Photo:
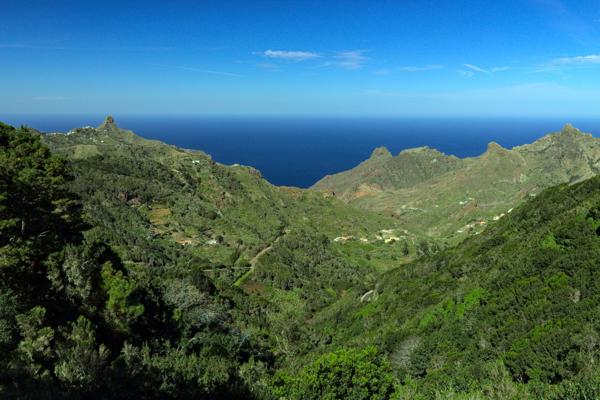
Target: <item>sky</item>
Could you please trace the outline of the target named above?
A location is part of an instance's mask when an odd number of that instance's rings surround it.
[[[0,0],[0,112],[16,114],[109,114],[290,115],[497,116],[600,116],[600,0],[447,0],[380,0],[162,1]]]

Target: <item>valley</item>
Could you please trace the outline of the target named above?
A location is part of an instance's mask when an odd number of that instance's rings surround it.
[[[600,377],[594,365],[597,336],[597,284],[599,179],[596,175],[598,140],[569,126],[528,145],[509,150],[492,143],[481,157],[461,159],[426,148],[406,150],[394,157],[382,148],[354,170],[325,178],[310,189],[271,186],[254,167],[217,164],[205,153],[146,139],[119,128],[110,116],[97,128],[76,128],[67,133],[41,134],[33,129],[2,126],[4,175],[3,188],[0,258],[3,262],[0,325],[10,327],[2,342],[7,350],[4,369],[23,384],[15,388],[5,372],[0,387],[7,394],[51,392],[53,396],[97,396],[96,388],[119,387],[123,398],[199,396],[209,398],[306,399],[326,387],[338,397],[347,388],[369,391],[367,397],[421,399],[437,397],[518,399],[564,399],[588,395]],[[52,202],[28,193],[34,213],[16,214],[19,191],[54,196]],[[368,387],[327,377],[353,370]],[[92,338],[66,352],[75,334]],[[19,293],[19,303],[11,303],[9,293]],[[30,263],[44,271],[31,276]],[[51,242],[40,240],[53,231]],[[25,350],[34,339],[38,347]],[[51,215],[65,213],[58,222]]]
[[[293,1],[289,0],[157,1],[30,1],[0,1],[0,400],[600,400],[600,26],[600,0]]]

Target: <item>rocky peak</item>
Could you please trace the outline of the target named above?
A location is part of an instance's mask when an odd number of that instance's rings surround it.
[[[392,155],[387,148],[382,146],[375,149],[373,151],[370,158],[390,158],[393,156]]]
[[[562,148],[566,148],[571,149],[579,146],[588,141],[585,139],[592,138],[591,134],[585,133],[570,124],[566,124],[559,133],[552,134],[548,136],[552,139],[552,144],[556,146],[560,146]]]
[[[572,124],[568,123],[562,128],[561,133],[564,135],[572,135],[572,136],[583,133],[579,130],[580,129],[575,128]]]
[[[117,131],[119,130],[115,122],[113,117],[109,115],[105,119],[103,123],[97,128],[100,129],[111,131]]]
[[[489,158],[495,159],[499,157],[504,157],[508,156],[513,153],[510,150],[503,147],[499,144],[493,141],[488,144],[486,150],[480,157],[483,159],[491,159]]]
[[[506,150],[505,148],[504,148],[499,144],[493,141],[491,142],[489,142],[487,146],[486,152],[496,152]]]

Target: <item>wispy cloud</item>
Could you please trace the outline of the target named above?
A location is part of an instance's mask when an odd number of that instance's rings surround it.
[[[242,77],[243,75],[227,72],[214,70],[204,69],[192,67],[177,65],[163,64],[153,63],[149,63],[149,65],[160,67],[169,68],[202,73],[216,75],[234,77]]]
[[[479,73],[489,75],[494,75],[494,73],[505,71],[511,68],[507,66],[498,67],[494,67],[490,69],[486,69],[475,65],[466,63],[462,65],[469,70],[460,70],[458,71],[461,76],[470,77],[474,76],[476,72]]]
[[[600,66],[600,54],[592,54],[588,55],[556,58],[550,60],[543,64],[534,67],[529,71],[533,73],[545,72],[561,74],[564,74],[564,71],[577,69],[590,68]]]
[[[600,54],[593,54],[591,55],[579,56],[571,57],[567,57],[557,58],[550,61],[549,64],[559,66],[587,65],[600,64]]]
[[[362,68],[365,63],[368,59],[364,54],[366,50],[360,50],[340,51],[329,53],[318,53],[313,51],[283,50],[273,50],[269,49],[261,52],[254,52],[253,54],[275,61],[279,61],[298,62],[316,60],[320,61],[317,66],[324,67],[335,66],[346,69],[353,70]],[[269,62],[266,66],[262,64],[258,64],[259,67],[265,68],[274,68],[280,66]]]
[[[314,52],[306,51],[295,51],[273,50],[267,50],[259,54],[267,58],[287,60],[290,61],[301,61],[313,59],[321,57],[320,55]]]
[[[356,69],[360,69],[369,58],[364,55],[365,51],[363,50],[353,50],[351,51],[345,51],[337,52],[335,56],[333,57],[335,61],[332,63],[346,69],[354,70]]]
[[[463,66],[477,72],[488,74],[490,74],[490,71],[487,70],[480,67],[476,66],[472,64],[463,64]]]

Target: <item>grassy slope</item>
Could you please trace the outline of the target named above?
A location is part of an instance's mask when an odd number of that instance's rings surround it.
[[[452,243],[457,243],[470,233],[480,232],[484,225],[546,187],[566,182],[573,182],[591,177],[599,172],[600,141],[567,125],[562,132],[548,135],[530,145],[519,146],[510,151],[492,142],[484,154],[476,158],[456,159],[430,150],[413,152],[413,156],[419,155],[421,168],[416,171],[406,166],[402,161],[407,158],[406,152],[385,161],[374,174],[360,166],[353,170],[323,179],[315,187],[340,193],[340,197],[361,208],[381,211],[396,216],[405,229],[447,239]],[[404,182],[381,183],[399,175],[405,175]],[[436,170],[424,166],[441,164],[449,170]],[[371,191],[364,190],[365,185],[370,185]]]
[[[374,194],[380,191],[410,187],[450,171],[460,168],[463,164],[463,160],[453,156],[448,156],[436,150],[425,147],[406,150],[393,157],[386,148],[381,147],[374,150],[370,158],[351,170],[332,175],[326,176],[316,183],[313,188],[323,190],[332,190],[340,198],[349,201]]]

